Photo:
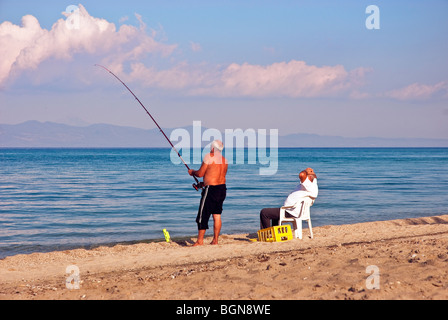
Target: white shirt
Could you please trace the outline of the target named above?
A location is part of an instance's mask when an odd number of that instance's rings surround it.
[[[304,182],[299,184],[294,191],[291,192],[285,201],[284,206],[293,206],[300,200],[304,197],[309,197],[316,198],[318,194],[318,187],[316,178],[311,182],[307,177]],[[285,210],[289,213],[297,217],[300,213],[301,207],[299,206],[291,210]]]

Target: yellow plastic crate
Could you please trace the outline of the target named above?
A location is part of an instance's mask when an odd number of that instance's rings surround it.
[[[292,240],[293,238],[292,232],[291,230],[291,226],[287,224],[288,225],[284,225],[271,227],[264,229],[258,231],[258,241],[269,242],[279,242],[283,241]]]

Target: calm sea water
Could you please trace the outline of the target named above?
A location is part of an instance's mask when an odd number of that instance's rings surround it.
[[[190,187],[193,181],[182,164],[175,165],[170,160],[170,149],[0,149],[0,258],[20,253],[40,252],[131,241],[144,241],[163,238],[162,228],[167,228],[172,238],[197,235],[195,220],[201,193]],[[318,177],[319,196],[311,210],[314,226],[351,223],[448,214],[448,149],[442,148],[365,148],[325,148],[319,149],[279,149],[277,174],[267,176],[259,175],[260,164],[230,164],[227,178],[228,195],[224,205],[222,234],[255,233],[259,228],[259,211],[264,207],[281,206],[287,195],[297,185],[298,172],[307,167],[313,167]],[[200,166],[192,163],[191,167],[196,169]],[[213,234],[211,228],[206,235]]]

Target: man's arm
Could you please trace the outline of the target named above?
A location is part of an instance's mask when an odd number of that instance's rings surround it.
[[[191,169],[188,171],[191,176],[194,176],[199,177],[199,178],[204,176],[208,165],[204,162],[202,162],[202,164],[200,168],[196,171],[192,169]]]

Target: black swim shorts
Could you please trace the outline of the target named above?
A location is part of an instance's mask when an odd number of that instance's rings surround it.
[[[225,184],[220,185],[214,185],[206,186],[202,191],[201,195],[201,199],[197,216],[196,221],[198,225],[198,229],[201,230],[208,229],[208,222],[211,214],[221,214],[223,209],[223,203],[226,197],[226,191],[227,189]]]

